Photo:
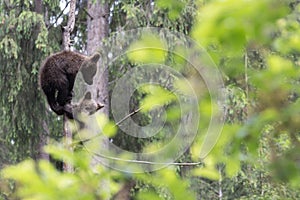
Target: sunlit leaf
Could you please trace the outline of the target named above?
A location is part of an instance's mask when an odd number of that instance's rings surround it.
[[[157,85],[146,85],[142,87],[139,89],[148,94],[141,102],[141,107],[143,112],[147,112],[158,107],[160,107],[168,104],[175,100],[176,100],[176,95],[173,93]]]
[[[181,0],[157,0],[157,6],[168,11],[168,15],[171,20],[174,20],[178,18],[182,11],[186,3],[185,1]]]
[[[147,192],[139,192],[137,196],[137,199],[140,200],[161,200],[161,199],[155,192],[151,191]]]
[[[132,43],[127,52],[127,55],[129,59],[133,62],[142,63],[164,63],[167,52],[165,43],[157,36],[149,33],[150,34],[145,34],[137,41]]]
[[[107,116],[106,116],[103,114],[99,115],[97,115],[96,119],[98,124],[100,128],[99,128],[105,136],[110,137],[114,136],[117,130],[117,129],[116,125],[112,122],[108,120]]]
[[[270,71],[274,74],[283,73],[289,71],[293,69],[293,65],[291,61],[288,60],[278,56],[270,56],[268,60],[268,64]]]
[[[200,168],[193,170],[193,175],[202,177],[207,178],[213,180],[218,180],[220,178],[220,174],[219,173],[216,169],[203,168]]]
[[[66,149],[61,146],[60,146],[49,145],[44,147],[45,152],[49,153],[50,154],[56,159],[67,162],[71,164],[74,163],[74,156],[72,152],[72,151]]]

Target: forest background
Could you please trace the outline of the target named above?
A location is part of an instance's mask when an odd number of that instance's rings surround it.
[[[140,53],[129,53],[110,65],[99,66],[106,69],[104,83],[107,96],[99,99],[107,103],[107,109],[100,121],[112,143],[130,152],[144,152],[157,150],[174,136],[180,123],[190,123],[189,119],[182,119],[184,111],[177,111],[181,101],[174,97],[172,89],[188,94],[189,90],[178,85],[182,80],[172,82],[168,73],[161,73],[156,79],[163,87],[145,87],[140,90],[135,90],[129,104],[129,113],[135,113],[130,116],[140,126],[150,125],[159,114],[156,108],[164,108],[166,116],[164,128],[155,135],[148,138],[133,137],[114,125],[120,121],[115,119],[109,105],[118,79],[131,70],[150,63],[164,64],[182,74],[181,79],[188,81],[197,98],[195,111],[199,112],[200,120],[196,122],[199,134],[181,156],[168,166],[158,170],[149,170],[144,173],[135,173],[131,170],[120,171],[98,164],[91,165],[92,155],[76,143],[78,138],[74,138],[73,151],[63,146],[63,119],[50,111],[38,83],[38,74],[42,61],[51,54],[61,50],[62,40],[62,31],[68,20],[68,1],[48,0],[5,0],[0,2],[0,166],[0,199],[300,199],[300,106],[299,101],[300,5],[298,0],[169,0],[145,1],[127,0],[123,1],[77,0],[75,28],[71,35],[73,49],[89,55],[96,51],[101,53],[103,60],[111,53],[103,50],[112,45],[111,38],[118,32],[115,46],[126,46],[130,49],[140,48]],[[190,40],[201,46],[217,67],[223,81],[222,92],[225,97],[221,106],[201,84],[204,74],[199,74],[188,64],[189,58],[194,58],[194,51],[186,51]],[[223,112],[221,133],[212,149],[207,156],[198,158],[205,138],[199,133],[207,128],[215,113],[211,111],[215,106],[220,106]],[[146,27],[156,27],[155,31],[143,37],[121,39],[120,33]],[[59,171],[59,160],[70,163],[74,168],[73,172]],[[171,42],[161,41],[169,37],[161,37],[167,30],[185,38],[176,37]],[[125,169],[129,162],[138,160],[125,155],[124,160],[113,161]],[[100,26],[90,26],[93,20],[99,20],[101,31],[94,31]],[[97,38],[102,42],[94,44],[92,38]],[[42,150],[46,143],[50,144],[45,148],[46,154]],[[184,105],[189,104],[188,100],[184,99]],[[148,107],[140,112],[140,107]],[[122,101],[121,93],[118,98]],[[205,59],[200,62],[206,64]]]

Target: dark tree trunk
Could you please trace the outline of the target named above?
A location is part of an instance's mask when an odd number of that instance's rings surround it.
[[[42,0],[36,0],[34,1],[35,5],[35,12],[41,14],[43,13],[43,9]]]
[[[45,153],[43,149],[45,145],[46,145],[48,141],[48,137],[50,133],[49,132],[48,126],[45,120],[41,120],[42,131],[39,136],[39,145],[38,150],[39,148],[38,158],[36,159],[42,159],[50,161],[49,160],[49,154]],[[43,12],[43,5],[42,0],[35,0],[34,2],[35,8],[34,6],[34,11],[39,14],[42,14]]]

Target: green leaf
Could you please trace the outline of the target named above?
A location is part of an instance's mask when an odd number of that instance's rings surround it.
[[[141,107],[143,112],[147,112],[153,109],[167,105],[173,101],[177,99],[175,94],[171,92],[160,86],[156,85],[146,85],[140,88],[143,92],[148,94],[141,102]]]
[[[140,200],[162,200],[162,198],[161,198],[153,191],[141,191],[143,192],[139,192],[137,196],[137,199]]]
[[[102,133],[108,137],[111,137],[115,135],[117,130],[117,128],[115,124],[116,123],[114,123],[107,118],[108,117],[103,114],[99,114],[101,115],[97,115],[96,118],[98,124],[100,128],[101,131],[102,129]]]
[[[184,8],[186,4],[186,2],[181,0],[157,0],[156,2],[158,7],[162,9],[166,9],[168,13],[168,17],[172,20],[175,20],[180,17],[180,15]]]
[[[127,55],[130,61],[140,63],[164,63],[167,53],[167,48],[164,42],[157,36],[153,34],[148,33],[148,34],[141,35],[143,36],[137,41],[132,43],[127,52]]]
[[[219,171],[213,168],[198,168],[194,170],[193,171],[193,175],[202,177],[207,178],[211,180],[219,180],[220,176],[219,172],[217,172]]]

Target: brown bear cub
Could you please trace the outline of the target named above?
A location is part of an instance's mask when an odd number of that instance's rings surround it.
[[[97,103],[94,99],[93,101],[92,96],[90,92],[86,92],[84,96],[80,101],[80,102],[73,105],[73,110],[77,112],[78,113],[84,113],[88,115],[92,115],[93,114],[103,107],[104,107],[104,104],[100,103]]]
[[[46,58],[41,68],[40,73],[40,85],[47,98],[47,100],[51,108],[57,115],[61,115],[66,114],[67,118],[73,119],[72,107],[71,102],[73,95],[73,88],[75,79],[78,72],[80,70],[83,76],[84,81],[89,85],[93,84],[93,78],[97,71],[97,63],[101,55],[97,53],[90,57],[77,53],[69,51],[63,51],[52,55]]]

